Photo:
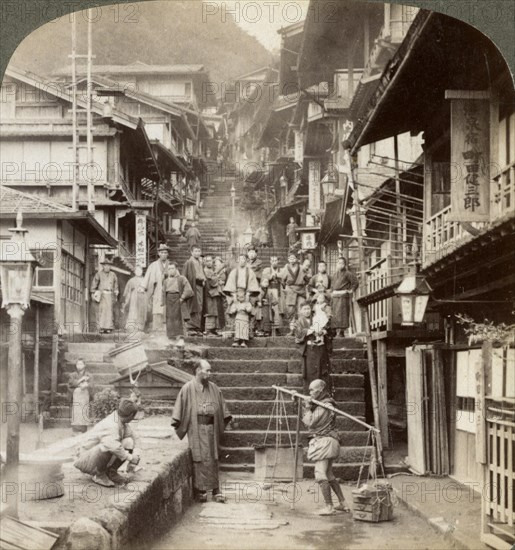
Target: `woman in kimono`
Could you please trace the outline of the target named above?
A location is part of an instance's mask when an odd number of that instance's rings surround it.
[[[185,323],[189,318],[189,308],[187,303],[193,296],[193,291],[189,282],[184,276],[180,275],[175,262],[170,262],[168,267],[167,276],[163,281],[162,296],[165,307],[166,315],[166,325],[167,337],[170,339],[183,337],[185,333]]]
[[[68,384],[68,388],[71,395],[71,424],[74,435],[80,433],[86,432],[90,422],[89,406],[94,390],[90,375],[86,368],[84,360],[80,358],[76,361],[76,371],[69,376]]]
[[[135,270],[135,276],[130,279],[127,283],[124,290],[122,312],[127,312],[125,327],[128,332],[140,332],[144,330],[146,322],[148,305],[147,294],[142,288],[144,279],[142,275],[142,267],[138,266]]]

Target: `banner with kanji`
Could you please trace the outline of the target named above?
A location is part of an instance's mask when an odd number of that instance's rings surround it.
[[[451,98],[451,209],[448,216],[449,221],[468,222],[489,222],[490,188],[490,107],[488,99],[479,99],[469,92],[469,97]]]

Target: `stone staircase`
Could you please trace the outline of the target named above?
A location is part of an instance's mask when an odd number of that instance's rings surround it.
[[[203,195],[203,205],[199,212],[199,220],[197,226],[201,234],[203,253],[207,253],[226,257],[228,246],[226,233],[230,224],[231,212],[231,197],[230,192],[233,179],[221,176],[221,169],[212,175],[209,187]],[[190,255],[187,242],[181,242],[180,235],[169,235],[166,242],[171,249],[171,258],[178,263],[180,270]]]
[[[278,385],[302,392],[301,361],[300,350],[289,337],[259,338],[252,340],[248,348],[231,348],[232,340],[209,338],[188,338],[187,341],[207,348],[206,356],[213,368],[213,380],[221,389],[233,418],[232,429],[226,432],[222,441],[221,468],[226,471],[254,471],[254,445],[263,445],[273,408],[276,393],[271,385]],[[365,413],[365,381],[364,376],[367,366],[363,344],[357,340],[349,338],[337,338],[334,342],[334,350],[331,360],[333,371],[333,382],[336,389],[335,397],[340,409],[363,421]],[[335,474],[342,479],[353,480],[357,478],[364,457],[368,460],[371,450],[367,445],[368,434],[365,428],[350,419],[339,417],[336,423],[343,443],[340,462],[334,465]],[[287,418],[293,441],[296,425],[296,405],[285,395]],[[154,402],[147,411],[157,414],[171,414],[171,402]],[[277,433],[273,417],[266,444],[274,444]],[[165,351],[153,351],[149,357],[152,362],[166,359]],[[304,471],[305,477],[314,477],[313,465],[305,459]],[[284,421],[281,434],[283,444],[289,444],[289,438]],[[301,423],[301,434],[305,455],[307,450],[306,432]]]
[[[222,469],[228,471],[254,471],[254,445],[263,444],[273,408],[275,390],[270,386],[279,385],[302,392],[301,361],[300,351],[291,338],[278,337],[274,339],[254,340],[251,347],[246,349],[227,347],[222,342],[208,349],[208,358],[214,371],[216,383],[221,387],[229,408],[234,417],[232,429],[224,435],[221,461]],[[336,339],[332,360],[334,385],[336,389],[335,398],[341,410],[363,420],[365,415],[364,374],[367,365],[362,343],[351,339]],[[344,418],[338,418],[337,422],[343,444],[340,463],[335,465],[336,475],[343,479],[356,479],[364,456],[369,457],[371,448],[366,446],[368,433],[359,424]],[[285,403],[290,431],[294,432],[296,425],[296,405],[285,395]],[[274,444],[277,435],[274,417],[267,439],[267,444]],[[306,477],[313,477],[313,465],[305,460],[304,471]],[[307,450],[306,433],[301,423],[301,431],[305,455]],[[289,435],[285,431],[281,433],[282,443],[289,443]],[[287,430],[284,424],[281,429]]]

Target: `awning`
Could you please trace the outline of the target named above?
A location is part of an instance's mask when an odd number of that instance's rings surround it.
[[[274,218],[280,214],[284,215],[294,211],[300,206],[308,203],[308,197],[299,197],[298,199],[290,203],[278,206],[268,215],[266,222],[268,223],[274,219]]]
[[[375,90],[362,110],[355,114],[356,123],[349,139],[353,152],[363,145],[407,132],[418,133],[431,127],[436,113],[445,113],[449,111],[448,103],[445,99],[445,91],[454,89],[487,90],[497,80],[506,81],[506,85],[501,86],[500,104],[513,104],[514,92],[512,80],[505,61],[493,42],[477,29],[456,19],[439,13],[420,10],[409,29],[403,42],[384,70]],[[481,63],[477,52],[481,52]],[[402,105],[402,116],[398,113]]]
[[[320,240],[323,245],[341,234],[352,234],[352,228],[350,218],[345,212],[346,202],[344,198],[340,198],[327,203],[325,209],[320,232],[321,238]]]
[[[182,160],[170,150],[157,140],[150,140],[156,156],[156,160],[163,156],[174,166],[185,174],[193,175],[192,171],[185,165]]]

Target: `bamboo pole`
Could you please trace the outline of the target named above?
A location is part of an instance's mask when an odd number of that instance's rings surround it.
[[[37,419],[40,411],[39,402],[39,383],[40,341],[40,306],[37,304],[35,312],[35,337],[34,360],[34,389],[33,389],[35,405],[35,413]]]
[[[310,397],[295,391],[284,388],[280,386],[273,385],[272,388],[276,390],[281,392],[286,393],[294,397],[304,400],[309,401],[325,409],[335,413],[341,416],[348,418],[374,432],[380,433],[379,429],[364,422],[349,414],[344,412],[329,404],[321,402]]]
[[[373,343],[371,333],[368,306],[360,304],[359,305],[363,318],[367,352],[367,359],[374,421],[375,426],[380,427],[380,420],[378,402],[378,395],[374,359]],[[361,226],[361,207],[359,199],[359,185],[357,180],[354,176],[353,170],[351,170],[351,180],[354,184],[355,198],[355,210],[358,251],[361,271],[365,273],[367,268],[363,245],[363,230]],[[382,442],[381,438],[377,438],[379,459],[382,460]],[[365,279],[362,282],[362,288],[365,288]]]
[[[295,445],[294,458],[293,481],[293,498],[291,504],[291,509],[293,510],[295,506],[296,495],[297,473],[297,465],[299,448],[300,432],[300,424],[302,408],[301,401],[299,398],[298,402],[297,417],[296,434]]]

